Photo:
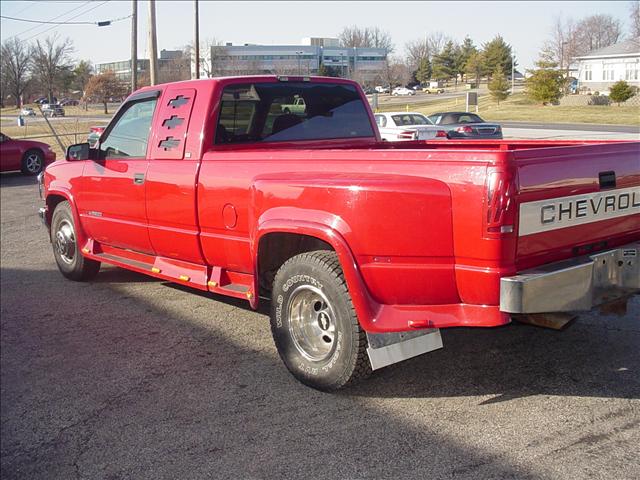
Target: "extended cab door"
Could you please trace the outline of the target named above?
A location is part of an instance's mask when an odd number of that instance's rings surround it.
[[[199,237],[199,228],[197,216],[196,182],[200,161],[200,133],[205,116],[208,112],[206,108],[200,108],[192,114],[197,92],[195,88],[181,88],[177,86],[168,86],[160,100],[150,148],[148,172],[146,180],[146,205],[151,243],[156,255],[200,264],[204,263],[201,253]]]
[[[145,185],[148,163],[147,150],[153,117],[156,107],[158,92],[145,92],[141,95],[135,96],[123,105],[100,139],[98,160],[86,162],[83,174],[82,185],[78,190],[76,202],[84,229],[89,236],[100,243],[145,253],[153,254],[148,232],[145,202]]]

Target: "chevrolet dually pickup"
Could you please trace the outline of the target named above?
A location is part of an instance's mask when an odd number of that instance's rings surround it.
[[[450,327],[493,327],[508,324],[513,317],[530,319],[586,311],[615,299],[620,303],[640,289],[640,142],[536,141],[440,141],[382,142],[364,93],[355,82],[331,78],[258,76],[197,80],[146,87],[132,94],[121,106],[92,149],[87,143],[70,146],[65,157],[47,167],[39,182],[45,205],[39,213],[49,229],[56,263],[63,276],[76,281],[93,279],[103,262],[204,291],[245,299],[255,309],[260,301],[270,301],[270,323],[277,350],[289,371],[304,384],[327,392],[346,386],[381,367],[442,347],[440,329]],[[305,111],[283,112],[292,97],[304,99]]]

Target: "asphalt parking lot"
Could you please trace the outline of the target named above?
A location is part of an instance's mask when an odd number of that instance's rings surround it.
[[[333,395],[320,393],[296,383],[279,361],[264,313],[251,311],[242,302],[196,293],[117,268],[105,267],[93,283],[67,282],[56,269],[44,228],[37,219],[38,197],[34,179],[8,173],[0,176],[1,210],[1,475],[3,479],[189,479],[193,478],[416,479],[530,479],[639,478],[640,469],[640,296],[632,299],[627,315],[587,314],[563,333],[518,324],[496,329],[452,329],[443,332],[444,349],[382,370],[360,386]]]

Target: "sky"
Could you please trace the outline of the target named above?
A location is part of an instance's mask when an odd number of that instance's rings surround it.
[[[299,44],[304,37],[336,37],[345,25],[377,26],[390,33],[395,45],[395,54],[405,56],[405,43],[422,38],[430,32],[440,31],[459,42],[468,34],[479,47],[499,34],[513,47],[519,66],[532,69],[544,40],[548,37],[551,26],[557,16],[580,18],[594,14],[610,14],[621,21],[626,33],[629,29],[629,1],[546,1],[448,2],[414,1],[303,2],[295,1],[228,2],[200,0],[200,39],[214,38],[222,42],[289,45]],[[105,28],[92,25],[41,25],[4,19],[0,20],[0,37],[2,41],[14,35],[24,41],[41,40],[56,33],[73,41],[75,60],[87,59],[94,63],[127,60],[130,56],[130,19],[125,19]],[[131,14],[132,0],[63,0],[33,1],[1,0],[0,8],[1,15],[36,20],[91,22],[117,19]],[[156,6],[158,50],[181,48],[193,40],[193,0],[172,1],[158,0]],[[147,40],[148,32],[148,1],[138,0],[138,58],[148,58]]]

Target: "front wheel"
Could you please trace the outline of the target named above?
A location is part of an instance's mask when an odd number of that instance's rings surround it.
[[[51,241],[56,262],[61,273],[66,277],[72,280],[79,281],[89,280],[95,277],[99,271],[100,267],[100,262],[85,258],[81,253],[76,238],[76,230],[70,204],[66,201],[57,204],[52,217],[51,226]]]
[[[335,391],[371,374],[371,368],[366,351],[367,345],[366,333],[360,328],[337,255],[332,251],[315,251],[300,254],[290,259],[278,270],[273,284],[271,308],[271,329],[278,352],[289,371],[302,383],[322,391]]]

